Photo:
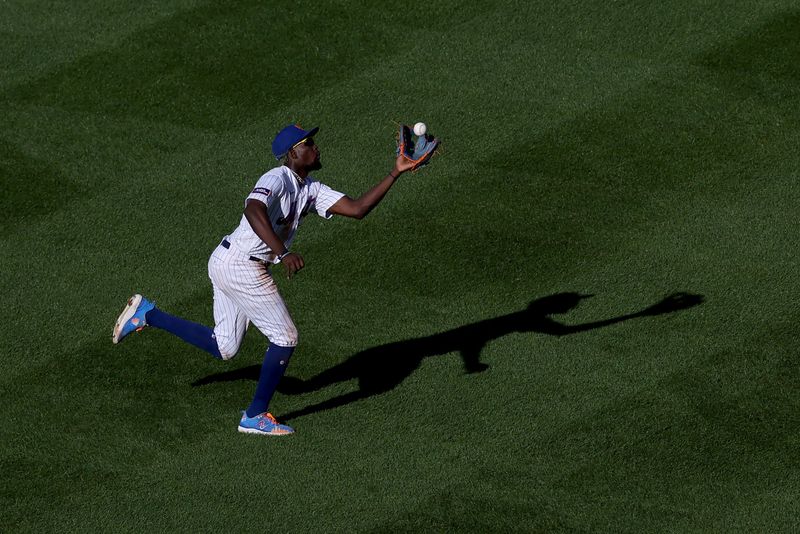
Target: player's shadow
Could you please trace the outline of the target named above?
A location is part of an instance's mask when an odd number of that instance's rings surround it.
[[[285,394],[300,394],[316,391],[336,383],[357,379],[359,389],[280,416],[284,421],[325,410],[331,409],[389,391],[398,385],[419,367],[424,358],[459,351],[466,373],[484,372],[490,366],[480,361],[480,353],[488,342],[508,334],[532,332],[560,336],[582,332],[636,318],[660,315],[686,309],[702,303],[704,299],[700,294],[676,293],[638,312],[578,325],[567,325],[554,320],[549,316],[566,313],[575,308],[581,300],[593,296],[574,293],[560,293],[536,299],[524,310],[466,325],[434,335],[395,342],[367,349],[307,380],[287,376],[282,379],[278,391]],[[198,386],[215,382],[247,379],[258,380],[260,365],[208,376],[192,384]]]

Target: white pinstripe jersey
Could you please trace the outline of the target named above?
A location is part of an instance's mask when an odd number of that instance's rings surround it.
[[[333,217],[327,210],[345,195],[336,191],[309,176],[301,183],[299,177],[285,165],[273,169],[261,176],[245,202],[250,199],[258,200],[267,205],[268,218],[275,232],[288,249],[303,218],[312,210],[327,219]],[[276,255],[255,233],[243,214],[239,225],[227,239],[237,249],[246,254],[274,263]]]

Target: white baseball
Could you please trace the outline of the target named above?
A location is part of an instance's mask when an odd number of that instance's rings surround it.
[[[426,134],[427,128],[426,124],[422,122],[419,122],[414,125],[413,130],[415,135],[420,136],[422,136]]]

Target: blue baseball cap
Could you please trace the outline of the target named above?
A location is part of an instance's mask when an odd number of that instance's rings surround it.
[[[294,124],[285,127],[276,135],[272,143],[272,151],[277,160],[281,160],[289,151],[293,146],[307,138],[314,136],[320,128],[316,127],[308,131],[304,130],[301,126]]]

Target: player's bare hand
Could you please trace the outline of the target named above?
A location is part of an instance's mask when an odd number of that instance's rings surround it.
[[[287,277],[291,279],[293,275],[304,267],[304,261],[301,255],[294,253],[290,253],[284,257],[281,261],[285,268],[287,273]]]
[[[412,169],[414,165],[414,162],[405,158],[402,156],[398,156],[396,160],[394,168],[392,172],[393,174],[398,175],[403,173]]]

